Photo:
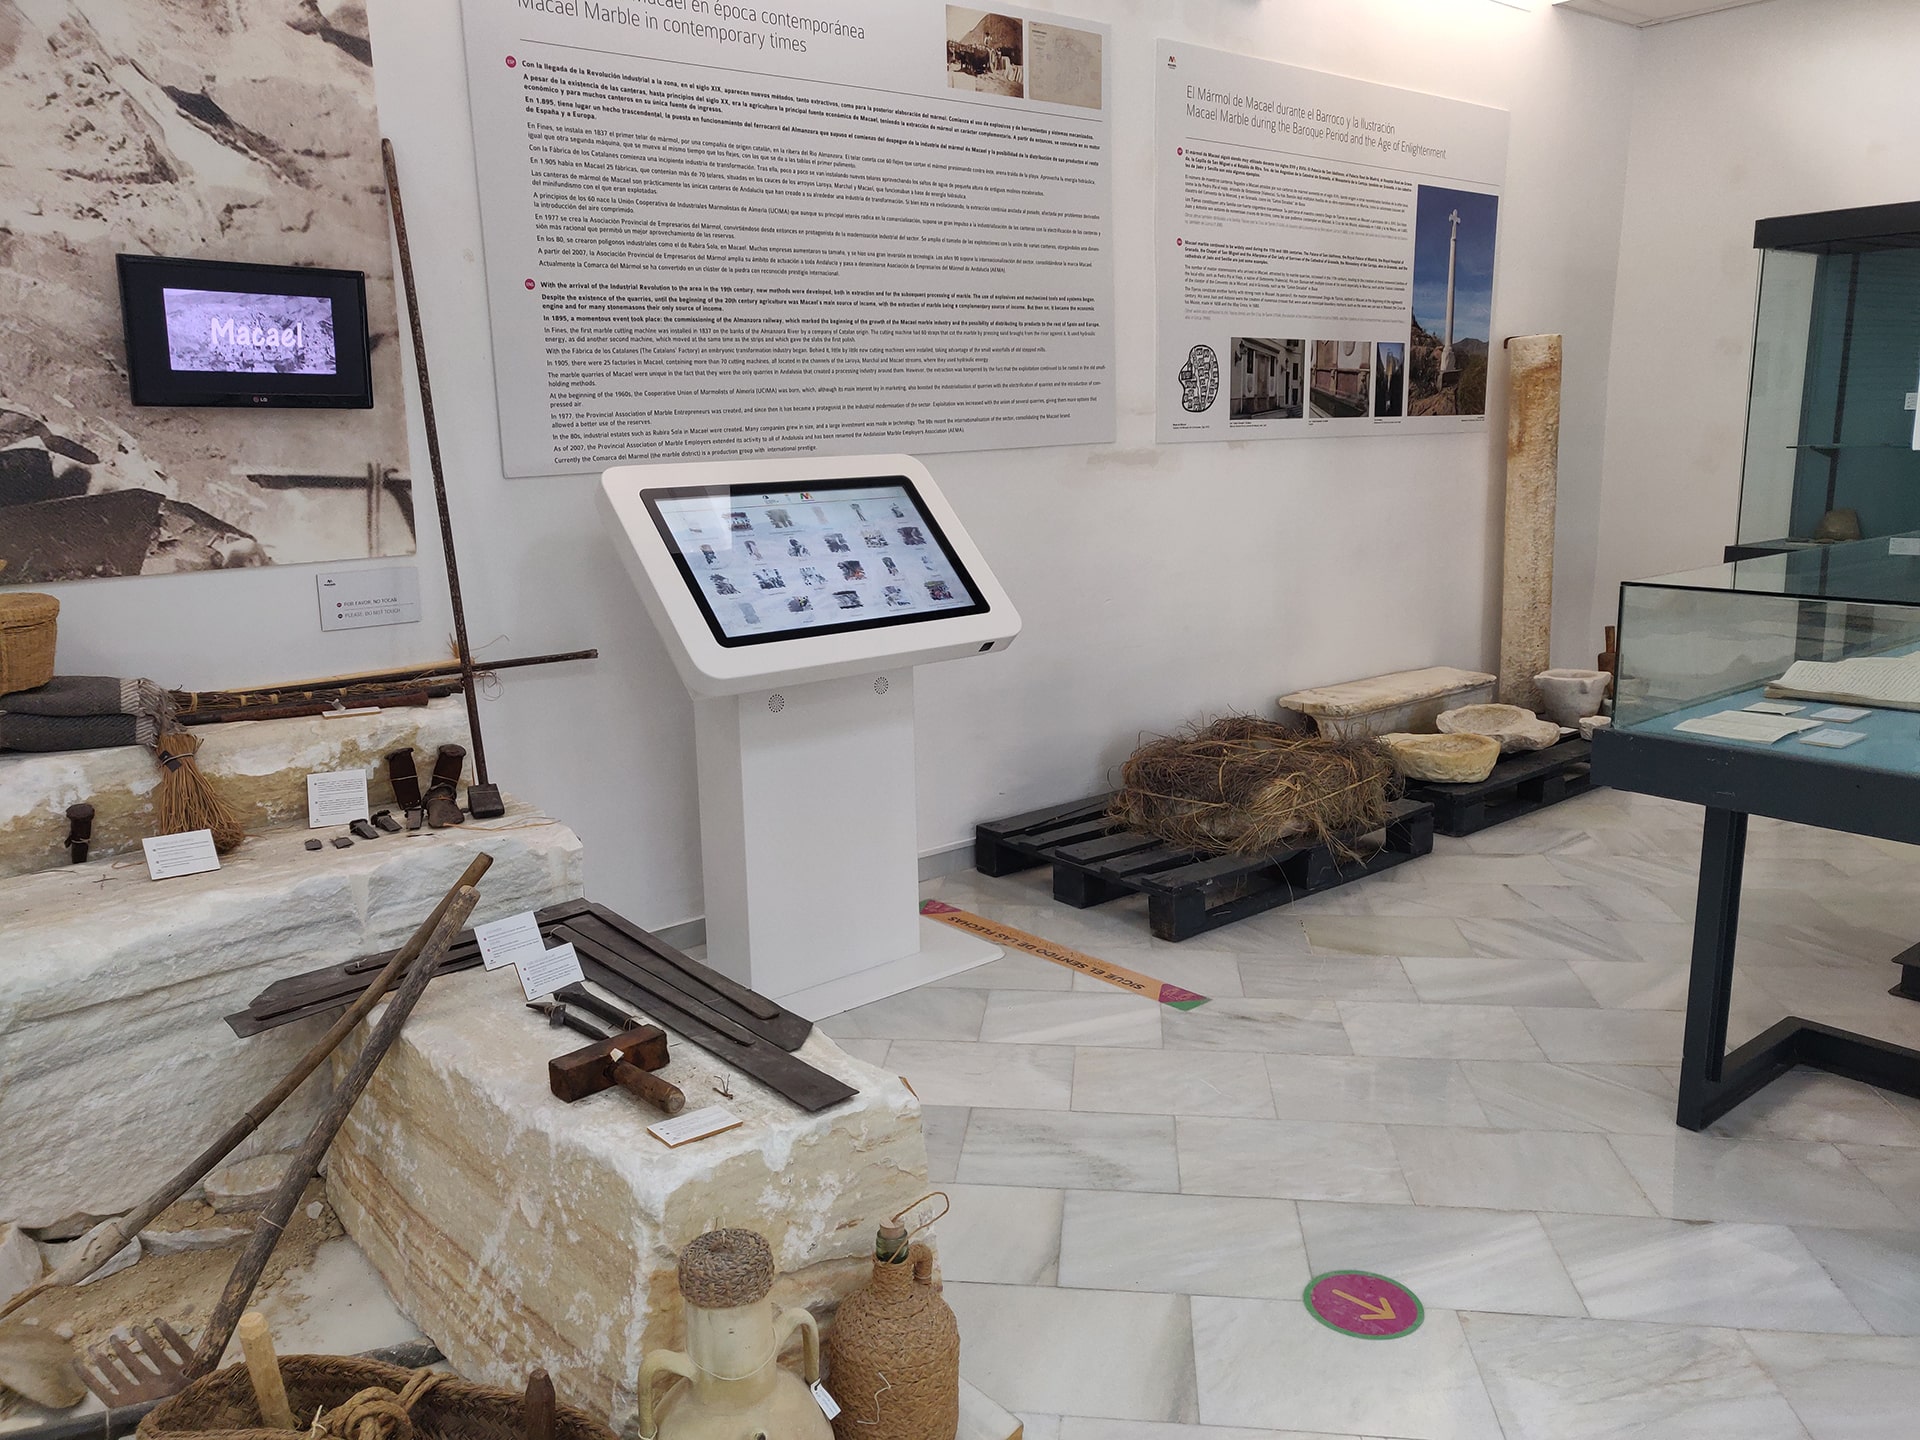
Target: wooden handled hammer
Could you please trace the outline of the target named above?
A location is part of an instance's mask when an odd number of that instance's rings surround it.
[[[594,1038],[594,1043],[549,1061],[550,1090],[568,1104],[618,1086],[673,1116],[685,1108],[685,1096],[679,1088],[651,1072],[664,1068],[669,1058],[665,1033],[656,1026],[642,1026],[617,1033],[589,1015],[554,1000],[541,1000],[528,1007],[547,1015],[550,1024],[570,1028]]]

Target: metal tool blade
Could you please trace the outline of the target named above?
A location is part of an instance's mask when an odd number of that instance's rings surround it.
[[[699,1016],[684,1009],[626,973],[599,962],[586,948],[578,946],[584,974],[599,986],[646,1011],[659,1024],[763,1084],[809,1113],[820,1112],[859,1093],[856,1089],[801,1060],[762,1037],[737,1031],[739,1038],[724,1035]]]
[[[568,1028],[593,1040],[599,1041],[612,1039],[623,1031],[610,1028],[596,1017],[574,1007],[556,1000],[541,1000],[529,1003],[527,1008],[545,1016],[551,1026]]]
[[[553,992],[552,999],[596,1015],[605,1022],[619,1027],[620,1033],[648,1023],[644,1017],[633,1013],[589,989],[581,982],[573,982]]]

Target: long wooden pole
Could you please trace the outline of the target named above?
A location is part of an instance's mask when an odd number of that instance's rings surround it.
[[[291,1070],[288,1075],[181,1170],[134,1209],[97,1234],[82,1251],[0,1308],[1,1319],[48,1290],[81,1283],[121,1250],[144,1226],[175,1202],[256,1129],[326,1060],[344,1037],[372,1010],[384,993],[422,951],[462,889],[474,887],[492,864],[492,856],[480,853],[364,993],[352,1004]]]
[[[410,247],[394,150],[390,140],[382,137],[381,148],[391,212],[396,235],[411,331],[411,338],[445,558],[457,647],[465,693],[476,782],[485,787],[489,782],[473,677],[474,667],[467,631],[427,358]]]
[[[188,1368],[191,1379],[207,1375],[218,1365],[272,1253],[308,1183],[344,1121],[398,1035],[477,903],[478,893],[471,885],[457,888],[419,957],[407,973],[358,1055],[287,1167],[285,1177],[257,1221],[249,1246],[236,1263]]]

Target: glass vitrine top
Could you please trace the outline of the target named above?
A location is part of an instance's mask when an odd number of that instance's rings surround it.
[[[1906,534],[1792,551],[1627,582],[1630,587],[1745,593],[1867,604],[1920,605],[1920,530]]]

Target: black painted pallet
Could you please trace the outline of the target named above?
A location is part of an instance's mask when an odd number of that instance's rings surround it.
[[[1452,784],[1412,781],[1407,785],[1407,796],[1433,805],[1435,831],[1450,837],[1465,836],[1554,805],[1592,788],[1590,741],[1570,737],[1546,749],[1501,759],[1485,781],[1469,784]]]
[[[1393,802],[1385,828],[1347,841],[1354,858],[1343,859],[1327,845],[1303,845],[1260,856],[1213,855],[1169,845],[1113,823],[1107,816],[1109,794],[982,824],[976,828],[976,869],[993,877],[1050,864],[1054,899],[1083,909],[1132,893],[1146,896],[1151,934],[1174,943],[1382,871],[1431,852],[1434,832],[1432,806],[1412,798]]]

